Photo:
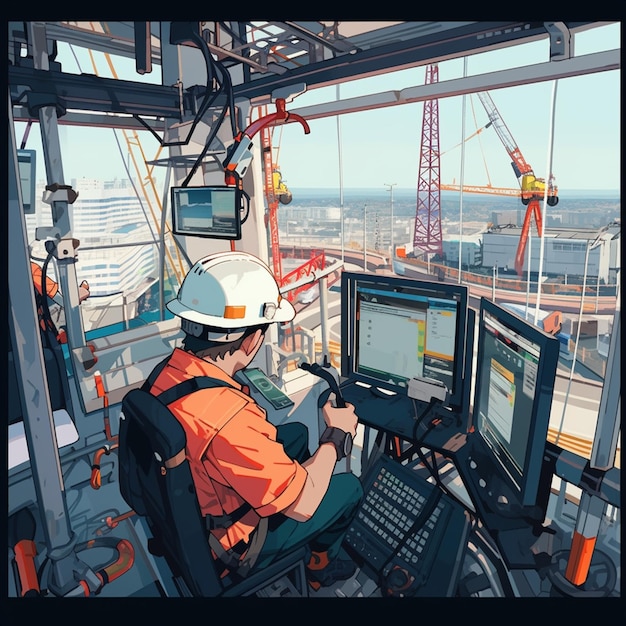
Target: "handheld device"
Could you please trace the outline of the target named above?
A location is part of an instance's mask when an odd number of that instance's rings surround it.
[[[276,409],[283,409],[293,405],[295,403],[266,376],[264,372],[259,368],[247,368],[242,373],[256,390]]]

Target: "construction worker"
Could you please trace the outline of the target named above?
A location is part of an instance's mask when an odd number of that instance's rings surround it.
[[[35,292],[38,316],[41,329],[45,337],[50,333],[62,343],[63,333],[59,333],[51,317],[47,298],[54,300],[58,304],[57,294],[59,293],[58,288],[58,283],[46,275],[45,282],[45,288],[46,298],[43,297],[44,290],[43,269],[39,264],[31,260],[31,270]],[[79,303],[89,297],[90,293],[88,282],[83,280],[78,289],[79,293]]]
[[[327,427],[315,452],[311,455],[308,448],[308,431],[305,425],[296,422],[275,426],[269,422],[265,412],[235,379],[235,373],[246,368],[264,343],[265,332],[271,323],[290,321],[296,315],[292,305],[280,295],[277,283],[267,265],[251,254],[240,252],[225,252],[206,257],[196,262],[184,279],[176,299],[167,303],[168,309],[181,319],[181,327],[185,334],[181,349],[176,347],[149,390],[156,395],[184,380],[198,376],[208,376],[225,381],[229,387],[202,388],[168,405],[184,428],[186,435],[186,456],[189,461],[201,511],[206,516],[210,545],[226,571],[236,568],[262,569],[288,551],[308,544],[311,552],[307,573],[309,584],[315,589],[350,577],[356,571],[353,561],[339,556],[341,543],[362,496],[359,479],[352,473],[333,473],[337,460],[343,457],[356,433],[357,418],[352,404],[340,409],[327,402],[322,410]]]

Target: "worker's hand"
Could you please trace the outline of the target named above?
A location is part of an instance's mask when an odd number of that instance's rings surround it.
[[[345,408],[334,407],[330,400],[325,403],[322,409],[324,420],[327,426],[338,428],[346,432],[351,434],[353,438],[356,436],[356,428],[358,423],[358,419],[353,404],[347,403]]]
[[[90,292],[88,283],[85,279],[79,286],[78,290],[79,294],[79,302],[81,302],[88,298],[90,296]]]

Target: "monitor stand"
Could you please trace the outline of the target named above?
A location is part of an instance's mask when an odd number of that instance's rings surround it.
[[[498,470],[489,456],[471,441],[469,436],[467,444],[456,453],[454,462],[471,499],[475,506],[477,514],[490,534],[494,539],[505,562],[510,569],[535,569],[537,565],[536,553],[532,548],[544,533],[555,533],[552,529],[544,527],[545,510],[540,505],[523,506],[512,490],[498,475]]]

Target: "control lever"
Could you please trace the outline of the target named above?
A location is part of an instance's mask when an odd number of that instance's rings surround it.
[[[346,403],[342,395],[336,380],[328,369],[326,369],[316,363],[300,363],[299,367],[323,379],[328,383],[331,390],[335,395],[337,407],[342,408],[346,407]]]

